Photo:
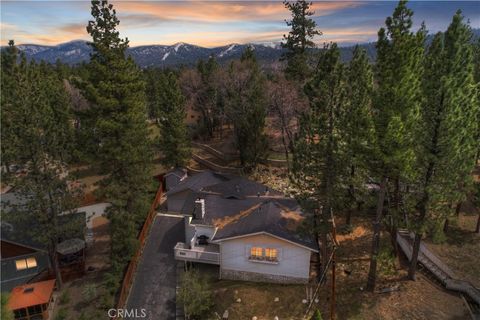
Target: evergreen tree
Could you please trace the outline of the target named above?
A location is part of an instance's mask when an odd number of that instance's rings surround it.
[[[327,260],[326,243],[328,228],[328,221],[333,211],[341,206],[341,199],[344,192],[343,183],[345,179],[344,142],[342,141],[344,124],[343,117],[348,103],[346,88],[346,70],[340,59],[340,52],[336,44],[331,44],[322,51],[316,71],[311,81],[306,84],[305,91],[310,103],[310,107],[300,119],[300,129],[294,145],[295,149],[291,171],[291,180],[300,192],[297,196],[306,212],[313,212],[307,222],[307,226],[321,243],[321,260],[324,264]]]
[[[14,313],[10,310],[8,308],[9,294],[2,292],[1,295],[1,314],[0,318],[3,320],[13,320],[14,318]]]
[[[346,145],[345,149],[346,155],[346,161],[349,167],[349,175],[348,190],[349,206],[346,218],[346,224],[350,226],[351,218],[351,214],[355,206],[358,206],[365,194],[365,183],[368,179],[367,163],[373,151],[375,138],[372,109],[373,79],[373,72],[365,50],[356,45],[353,52],[353,57],[349,64],[348,75],[348,96],[349,102],[348,107],[344,112],[344,138]]]
[[[73,212],[80,196],[78,189],[71,184],[67,166],[71,154],[73,138],[70,122],[69,100],[62,82],[51,67],[43,63],[39,65],[34,63],[26,64],[24,57],[18,66],[14,60],[9,68],[2,69],[2,80],[15,82],[15,89],[9,93],[8,99],[2,101],[2,112],[8,115],[9,127],[4,129],[9,132],[2,137],[2,144],[9,145],[9,161],[22,168],[25,173],[8,176],[8,181],[14,185],[17,197],[21,198],[20,204],[7,204],[11,210],[4,215],[13,221],[33,223],[35,227],[28,230],[21,230],[32,238],[45,246],[57,281],[57,286],[62,287],[62,280],[57,259],[57,246],[59,241],[69,235],[71,231],[83,227],[73,223],[59,223],[60,216],[67,212]],[[3,77],[5,71],[9,76]]]
[[[419,186],[421,196],[416,207],[418,212],[414,222],[415,237],[411,262],[409,270],[409,278],[415,281],[415,274],[420,244],[426,223],[428,219],[436,219],[432,215],[450,211],[450,206],[445,204],[458,203],[464,196],[464,190],[469,190],[472,182],[471,174],[474,167],[479,143],[475,138],[478,128],[477,116],[480,109],[477,99],[477,94],[474,77],[473,49],[471,43],[472,32],[469,26],[464,23],[462,14],[459,10],[455,15],[444,36],[440,33],[436,35],[429,49],[426,60],[424,82],[425,102],[422,109],[419,160],[420,177]]]
[[[226,115],[232,124],[233,122],[235,143],[240,155],[240,161],[242,166],[248,170],[254,168],[265,154],[267,147],[267,140],[264,130],[267,107],[267,103],[265,91],[265,79],[258,66],[254,55],[252,54],[251,49],[248,48],[242,56],[240,62],[233,62],[228,73],[226,101]]]
[[[17,64],[18,54],[18,50],[15,45],[13,40],[10,40],[8,47],[1,51],[1,92],[2,114],[0,118],[1,120],[1,134],[3,142],[1,144],[2,164],[8,174],[11,164],[14,164],[15,152],[14,146],[15,142],[15,134],[16,130],[13,126],[14,122],[12,118],[15,110],[11,107],[15,102],[19,94],[17,84],[19,67]],[[26,61],[22,58],[23,64]],[[5,143],[6,140],[10,143]]]
[[[113,205],[107,209],[111,224],[111,240],[112,274],[117,276],[118,281],[114,285],[118,285],[126,263],[131,259],[137,244],[136,235],[147,212],[149,203],[148,192],[151,182],[151,165],[152,155],[146,116],[145,85],[141,78],[141,74],[131,57],[126,58],[125,51],[128,47],[128,39],[121,39],[117,30],[119,22],[112,4],[105,0],[91,0],[91,11],[94,20],[88,22],[87,30],[94,40],[90,44],[93,50],[88,68],[87,77],[82,85],[84,95],[91,104],[83,124],[92,134],[90,142],[96,146],[96,160],[101,171],[106,177],[100,181],[100,193]]]
[[[159,148],[163,157],[161,163],[167,167],[177,167],[184,166],[188,161],[190,154],[188,131],[185,122],[186,115],[185,108],[185,99],[180,89],[176,76],[171,72],[167,74],[162,73],[157,84],[158,85],[156,101],[152,103],[156,106],[152,111],[152,116],[156,119],[160,129]]]
[[[221,99],[221,89],[220,91],[221,78],[219,75],[219,68],[214,56],[210,56],[206,63],[202,60],[199,61],[197,65],[197,70],[198,76],[193,79],[188,77],[182,81],[182,87],[192,96],[194,96],[194,103],[193,108],[201,112],[202,129],[206,131],[207,137],[212,138],[215,131],[222,123],[222,119],[224,114],[224,110]]]
[[[396,186],[396,194],[399,190],[400,179],[405,183],[414,179],[415,171],[415,149],[418,130],[419,111],[422,98],[421,84],[423,51],[425,36],[424,26],[415,34],[411,32],[413,11],[407,8],[406,1],[401,0],[398,4],[392,16],[386,19],[386,28],[381,28],[378,33],[377,50],[376,77],[377,87],[374,93],[374,120],[378,153],[372,157],[371,167],[380,179],[380,187],[374,224],[371,258],[367,285],[367,289],[373,292],[375,288],[377,273],[377,258],[379,251],[381,229],[386,191],[388,180],[394,181]],[[396,214],[395,210],[389,214]]]
[[[316,22],[310,17],[314,15],[314,13],[311,9],[312,3],[304,0],[297,0],[293,2],[284,1],[285,8],[291,12],[292,17],[292,21],[286,21],[287,25],[292,28],[288,35],[283,36],[285,42],[282,43],[282,47],[287,50],[282,59],[287,60],[287,65],[285,71],[287,78],[294,80],[298,80],[302,82],[308,78],[311,72],[309,62],[308,49],[313,48],[316,46],[313,40],[314,36],[323,34],[316,28]]]

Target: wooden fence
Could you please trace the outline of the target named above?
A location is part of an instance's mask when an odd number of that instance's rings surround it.
[[[224,173],[236,174],[238,175],[243,173],[243,169],[241,168],[231,167],[227,167],[221,166],[206,159],[205,159],[198,155],[194,154],[192,154],[192,159],[196,161],[198,163],[214,171]]]
[[[196,147],[209,153],[219,159],[225,163],[229,163],[230,162],[239,159],[239,154],[227,154],[215,149],[208,145],[192,142],[192,146]],[[267,166],[281,168],[288,166],[288,161],[281,159],[271,159],[268,158],[259,160],[261,163]]]
[[[163,182],[160,182],[160,185],[157,191],[154,201],[153,201],[149,210],[148,215],[140,232],[138,238],[139,242],[139,246],[136,252],[129,263],[128,267],[123,280],[118,300],[117,307],[119,309],[125,308],[130,289],[133,283],[134,278],[136,270],[144,249],[145,241],[148,235],[151,226],[157,214],[156,210],[160,202],[163,195]]]

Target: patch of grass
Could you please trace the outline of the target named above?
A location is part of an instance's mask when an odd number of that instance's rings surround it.
[[[395,257],[390,247],[384,246],[380,249],[380,251],[378,255],[378,261],[380,274],[384,276],[392,276],[396,274],[395,259]]]

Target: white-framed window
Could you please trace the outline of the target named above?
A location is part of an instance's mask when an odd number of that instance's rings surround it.
[[[265,248],[265,260],[269,261],[278,262],[278,249],[274,248]]]
[[[31,257],[24,259],[20,259],[15,261],[16,269],[18,271],[24,270],[37,267],[37,262],[35,257]]]
[[[250,259],[255,260],[263,260],[263,248],[261,247],[251,247],[250,252]]]
[[[277,263],[280,261],[281,249],[277,248],[258,246],[247,246],[247,250],[246,251],[248,260],[256,262],[266,262]]]

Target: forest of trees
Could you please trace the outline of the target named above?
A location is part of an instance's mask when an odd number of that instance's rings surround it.
[[[312,18],[311,3],[303,0],[284,3],[293,16],[287,23],[292,29],[285,39],[284,47],[288,51],[282,59],[283,70],[265,70],[256,60],[254,50],[248,48],[239,60],[220,66],[212,56],[208,61],[199,61],[195,68],[140,70],[125,52],[130,42],[121,37],[117,29],[119,21],[112,4],[105,0],[92,0],[92,18],[87,27],[93,50],[90,62],[79,66],[52,65],[26,60],[11,42],[1,55],[2,113],[1,121],[3,181],[13,184],[28,201],[28,210],[42,226],[43,233],[35,236],[48,247],[54,268],[57,238],[69,226],[58,225],[58,214],[75,208],[83,191],[75,187],[68,169],[72,165],[87,164],[95,168],[103,178],[99,183],[98,196],[112,204],[108,211],[111,228],[111,269],[104,280],[112,298],[117,293],[126,267],[137,247],[136,237],[146,216],[151,199],[153,161],[158,154],[165,169],[188,164],[191,152],[190,143],[194,136],[206,140],[222,133],[225,126],[229,126],[245,172],[253,170],[268,153],[267,117],[273,119],[269,125],[280,132],[291,185],[308,218],[306,228],[322,243],[321,262],[327,259],[327,233],[331,231],[331,216],[345,214],[347,226],[351,224],[351,215],[371,197],[366,185],[377,185],[373,225],[374,232],[367,286],[370,291],[375,289],[381,233],[385,231],[394,236],[398,227],[415,232],[414,253],[408,276],[414,281],[420,241],[424,235],[442,232],[458,206],[468,195],[475,194],[478,203],[479,183],[473,183],[472,174],[480,153],[480,43],[472,41],[471,29],[459,10],[454,14],[447,30],[436,34],[432,42],[426,44],[427,26],[412,31],[414,12],[402,0],[378,32],[377,61],[369,61],[364,50],[356,46],[351,62],[342,62],[337,44],[327,43],[316,57],[311,51],[321,34]],[[201,116],[196,128],[188,128],[184,120],[189,109],[198,111]],[[67,88],[72,86],[78,89],[83,99],[75,99]],[[152,135],[147,123],[154,123],[160,133]],[[19,175],[9,170],[19,166],[27,174]],[[63,283],[57,271],[58,285]]]

